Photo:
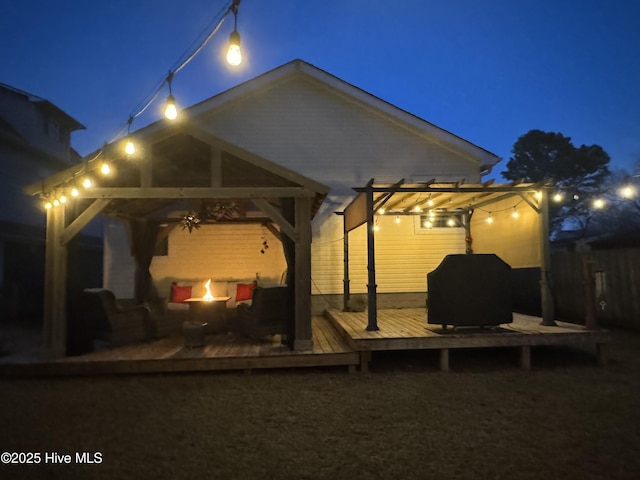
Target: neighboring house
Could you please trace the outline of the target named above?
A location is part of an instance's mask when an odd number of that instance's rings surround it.
[[[321,312],[328,302],[339,306],[343,287],[343,220],[333,213],[342,210],[354,196],[353,187],[362,187],[370,180],[393,183],[403,178],[408,182],[437,181],[464,181],[475,184],[500,160],[497,156],[469,142],[301,60],[295,60],[183,111],[181,116],[205,131],[289,169],[330,187],[330,192],[313,223],[312,268],[314,312]],[[237,229],[237,238],[214,230],[189,234],[186,230],[175,229],[168,238],[168,255],[154,258],[150,268],[154,279],[204,277],[209,275],[251,277],[258,273],[263,277],[278,278],[287,264],[275,248],[261,255],[258,243],[236,241],[247,236]],[[378,293],[426,292],[426,273],[436,267],[447,253],[465,252],[464,228],[422,228],[420,221],[407,218],[399,224],[392,223],[394,234],[385,241],[393,243],[411,237],[410,247],[414,253],[412,265],[394,263],[380,266]],[[123,227],[112,221],[106,228],[105,263],[105,286],[115,291],[119,297],[133,297],[133,262],[130,256]],[[366,293],[366,243],[363,232],[358,233],[363,238],[352,241],[352,293]],[[134,135],[143,142],[167,128],[167,122],[163,120],[137,131]],[[204,235],[212,235],[212,241],[225,255],[213,250],[208,253],[196,245]],[[255,227],[257,236],[263,235],[272,244],[276,241],[265,228]],[[407,301],[424,303],[424,295],[414,296]],[[161,283],[160,294],[166,294],[166,282]],[[402,298],[393,297],[392,302],[403,304]],[[223,235],[222,245],[214,235]],[[258,269],[254,264],[261,261],[265,264]],[[198,251],[197,259],[188,252]],[[234,254],[226,251],[233,246]]]
[[[80,162],[81,158],[70,145],[71,132],[85,128],[76,120],[47,100],[4,84],[0,84],[0,284],[2,291],[2,316],[10,319],[41,318],[44,265],[45,210],[35,199],[24,194],[23,189],[25,185],[46,177],[54,172]],[[91,245],[94,259],[101,248],[100,242],[85,239],[84,243]],[[100,267],[100,261],[92,264]]]

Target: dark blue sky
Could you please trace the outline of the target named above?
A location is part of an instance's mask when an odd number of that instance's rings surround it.
[[[242,0],[238,20],[245,60],[241,68],[233,70],[223,61],[223,50],[233,26],[231,16],[196,59],[174,77],[173,92],[180,106],[189,106],[298,57],[381,98],[477,144],[505,158],[495,171],[503,171],[516,138],[532,128],[559,132],[571,137],[575,144],[600,144],[612,157],[612,167],[631,169],[640,157],[640,2],[625,0],[405,0]],[[166,75],[228,1],[218,0],[62,0],[56,1],[22,0],[2,3],[0,7],[0,81],[47,98],[88,127],[72,137],[75,148],[84,156],[111,138]],[[134,130],[159,118],[167,91],[162,92],[158,100],[133,125]]]

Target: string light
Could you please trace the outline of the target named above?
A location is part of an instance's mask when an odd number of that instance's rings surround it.
[[[397,224],[401,223],[401,221],[400,216],[397,215],[395,219],[395,223]]]
[[[553,196],[553,200],[558,203],[562,201],[564,197],[562,193],[558,192],[556,192]]]
[[[61,204],[65,204],[67,202],[67,198],[64,194],[59,197],[59,201]]]
[[[169,94],[167,98],[164,114],[167,119],[171,120],[175,120],[177,117],[177,110],[175,102],[175,98],[172,94],[172,82],[174,73],[170,71],[167,77],[166,81],[168,85],[169,89]]]
[[[127,123],[128,123],[128,127],[125,148],[124,150],[127,155],[131,155],[135,154],[136,149],[134,144],[131,138],[130,131],[131,125],[135,117],[131,116],[130,116]]]
[[[433,225],[431,221],[430,220],[426,220],[423,224],[424,227],[428,229],[432,228]]]
[[[73,187],[70,192],[72,197],[78,197],[79,195],[79,190],[75,187]]]
[[[385,210],[384,208],[380,208],[378,212],[379,214],[383,215],[385,214]]]
[[[51,209],[53,205],[52,204],[50,201],[46,201],[44,204],[44,208],[48,210]]]
[[[104,164],[103,162],[100,168],[100,172],[104,175],[109,175],[111,172],[111,168],[109,164],[105,162]]]
[[[93,185],[92,179],[88,176],[84,178],[82,182],[82,186],[86,189],[88,189],[92,187]]]
[[[635,189],[632,187],[627,185],[627,186],[622,187],[620,190],[620,196],[626,199],[634,198],[635,194]]]
[[[605,204],[605,202],[603,199],[599,198],[593,201],[593,207],[597,209],[600,209],[604,208]]]
[[[486,222],[490,224],[493,223],[493,218],[491,212],[489,212],[487,217]]]
[[[518,219],[519,217],[519,213],[514,205],[512,214],[511,214],[514,219]]]
[[[240,48],[240,36],[237,30],[237,19],[238,7],[241,0],[234,0],[233,4],[230,8],[234,15],[234,29],[230,35],[229,40],[229,45],[226,57],[228,63],[233,66],[238,66],[242,61],[242,54]]]

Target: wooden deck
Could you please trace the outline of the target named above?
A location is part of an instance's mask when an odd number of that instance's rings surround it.
[[[360,361],[360,354],[352,350],[327,319],[322,317],[314,317],[312,323],[313,351],[296,352],[281,344],[279,335],[260,340],[242,339],[225,334],[207,336],[205,347],[185,347],[183,336],[169,337],[146,343],[106,349],[79,356],[68,357],[57,361],[34,361],[26,363],[0,363],[0,376],[29,376],[76,375],[209,371],[222,370],[250,370],[255,369],[330,366],[346,366],[353,372]]]
[[[352,349],[361,352],[369,352],[378,350],[403,350],[436,349],[440,350],[440,366],[442,370],[449,370],[449,350],[463,348],[500,347],[520,347],[520,364],[525,369],[531,369],[531,347],[543,345],[595,345],[599,363],[605,363],[605,345],[609,340],[609,333],[602,330],[587,330],[581,326],[557,321],[557,326],[543,326],[540,318],[517,313],[513,313],[513,323],[494,328],[452,328],[444,329],[440,326],[427,324],[426,311],[422,308],[378,310],[378,331],[366,331],[367,312],[344,312],[333,309],[327,311],[327,317],[342,334]],[[367,365],[364,357],[362,365]]]

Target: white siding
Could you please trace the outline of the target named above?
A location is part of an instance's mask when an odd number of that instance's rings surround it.
[[[428,179],[435,177],[439,180],[459,180],[464,177],[469,183],[480,180],[477,164],[460,153],[445,147],[435,139],[402,124],[325,86],[309,80],[293,77],[264,92],[237,100],[225,108],[218,109],[202,120],[202,127],[214,134],[290,169],[331,187],[333,194],[352,194],[351,187],[362,186],[372,177],[379,182],[396,181],[404,177],[407,181]]]
[[[440,264],[445,255],[455,253],[465,253],[464,229],[454,228],[434,229],[426,233],[416,234],[416,224],[413,216],[401,217],[400,223],[395,223],[395,215],[381,215],[376,218],[379,229],[375,235],[376,279],[378,293],[416,292],[426,292],[426,275]],[[343,262],[342,217],[332,223],[332,232],[314,241],[312,276],[316,288],[321,294],[339,293],[343,292]],[[350,288],[353,293],[365,293],[368,279],[367,265],[366,227],[364,225],[349,233],[349,254]]]

